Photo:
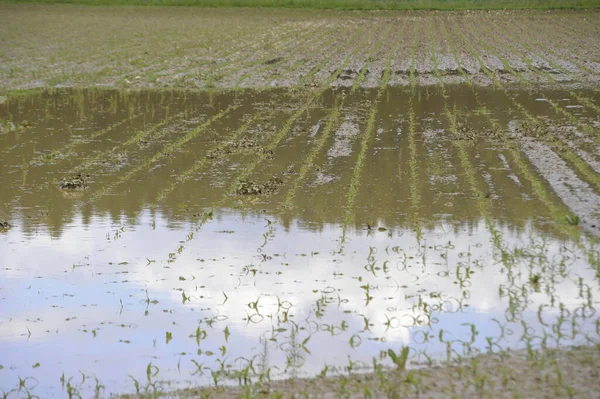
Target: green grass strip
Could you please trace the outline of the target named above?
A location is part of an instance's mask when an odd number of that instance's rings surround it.
[[[441,11],[458,10],[492,10],[515,9],[555,9],[600,8],[600,1],[596,0],[459,0],[398,0],[392,1],[370,0],[36,0],[37,3],[58,3],[81,4],[100,6],[189,6],[222,8],[241,7],[331,9],[354,10],[437,10]],[[7,3],[30,3],[30,0],[1,0]]]

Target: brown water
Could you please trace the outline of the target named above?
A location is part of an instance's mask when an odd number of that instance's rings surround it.
[[[62,375],[82,392],[94,392],[94,375],[104,385],[104,394],[135,390],[130,374],[144,385],[149,362],[160,369],[156,377],[168,389],[199,384],[238,383],[234,372],[254,361],[254,378],[270,369],[272,378],[315,375],[327,365],[332,373],[369,367],[380,352],[410,346],[412,366],[492,350],[591,343],[598,341],[598,251],[584,229],[598,210],[592,207],[578,227],[564,222],[565,215],[577,213],[547,180],[547,171],[536,169],[519,147],[513,126],[531,117],[558,128],[544,131],[543,143],[566,142],[586,157],[591,168],[599,157],[597,140],[584,131],[598,130],[598,114],[563,91],[516,92],[448,87],[417,90],[391,89],[378,98],[375,91],[328,91],[316,98],[305,92],[274,91],[213,93],[84,91],[60,91],[13,97],[0,107],[0,219],[13,226],[0,232],[0,388],[19,388],[19,378],[29,377],[25,386],[40,397],[59,395]],[[58,186],[82,173],[85,187],[69,191]],[[239,180],[247,181],[263,191],[257,195],[241,195]],[[363,141],[371,111],[376,110],[371,137]],[[600,104],[598,92],[577,91],[594,104]],[[363,142],[366,147],[363,166],[357,164]],[[566,128],[576,128],[576,134],[562,134]],[[278,182],[263,187],[273,177]]]

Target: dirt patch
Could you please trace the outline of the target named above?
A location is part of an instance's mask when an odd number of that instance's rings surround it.
[[[332,175],[328,175],[319,170],[316,172],[316,176],[314,182],[315,185],[319,185],[328,184],[336,181],[340,178]]]
[[[335,134],[335,140],[333,146],[329,150],[327,155],[331,158],[345,157],[348,156],[352,153],[352,146],[353,138],[357,136],[360,133],[359,128],[356,122],[351,120],[345,120],[342,124],[338,129]]]
[[[481,355],[464,360],[457,365],[425,368],[416,370],[391,370],[379,369],[375,372],[362,374],[356,373],[335,377],[319,377],[311,379],[294,379],[249,385],[243,388],[209,388],[187,389],[166,395],[172,398],[210,397],[215,399],[236,398],[250,392],[252,397],[261,398],[277,397],[344,398],[356,399],[367,397],[412,398],[443,398],[456,397],[467,398],[484,397],[503,398],[526,397],[546,398],[567,397],[592,398],[600,391],[600,346],[533,351],[529,353],[511,351]]]

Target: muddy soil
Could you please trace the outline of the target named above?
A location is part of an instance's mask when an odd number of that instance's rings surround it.
[[[600,39],[576,33],[586,29],[594,35],[598,32],[592,28],[600,16],[597,11],[513,11],[436,13],[432,12],[333,12],[322,10],[240,10],[219,13],[215,10],[146,9],[128,8],[122,13],[110,8],[61,5],[43,6],[3,4],[0,22],[5,28],[2,33],[4,62],[0,66],[0,87],[7,90],[41,87],[88,87],[216,89],[223,88],[309,87],[315,85],[376,87],[380,85],[384,68],[391,62],[395,76],[389,85],[426,85],[466,83],[486,86],[494,83],[528,85],[532,84],[595,85],[600,84]],[[111,35],[111,41],[101,41],[107,34]],[[66,17],[68,25],[60,25]]]
[[[554,349],[528,354],[521,352],[510,352],[499,354],[486,354],[473,357],[460,365],[440,366],[397,371],[383,370],[376,373],[353,373],[339,377],[320,377],[313,379],[298,379],[260,383],[243,388],[220,388],[191,389],[163,394],[168,398],[191,398],[205,395],[215,399],[228,398],[236,398],[249,392],[256,398],[282,397],[287,398],[306,396],[313,398],[364,398],[365,394],[377,397],[427,398],[474,397],[512,398],[519,396],[541,398],[594,398],[600,390],[600,374],[598,370],[600,363],[600,347],[577,347],[570,349]],[[126,395],[122,399],[137,397]]]

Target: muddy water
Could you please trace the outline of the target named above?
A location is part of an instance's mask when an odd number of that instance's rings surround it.
[[[219,93],[66,91],[12,97],[0,107],[0,220],[11,225],[0,231],[0,387],[6,391],[19,388],[20,377],[28,390],[42,397],[57,395],[69,388],[92,395],[99,379],[101,394],[135,391],[134,377],[143,387],[171,389],[193,385],[236,384],[244,368],[252,381],[267,374],[274,378],[345,372],[372,367],[373,357],[391,367],[385,352],[410,346],[410,366],[433,364],[483,352],[598,342],[598,274],[600,258],[593,234],[598,210],[594,179],[570,158],[563,158],[566,170],[543,168],[525,144],[529,139],[561,158],[567,148],[598,161],[598,114],[593,107],[581,105],[568,91],[514,92],[446,87],[415,90],[391,89],[378,98],[375,91],[328,91],[316,98],[309,92],[268,91]],[[259,194],[242,195],[240,179],[258,188]],[[598,107],[600,95],[592,91],[576,92]],[[59,188],[79,174],[83,185],[74,189]],[[358,182],[355,200],[349,201],[352,182]],[[370,138],[368,118],[373,109],[376,113]],[[575,198],[588,204],[584,209],[570,206]],[[364,163],[359,165],[360,145],[366,145]],[[522,122],[533,119],[542,127],[534,128]],[[155,366],[148,382],[148,364]],[[572,189],[556,190],[557,183]]]

